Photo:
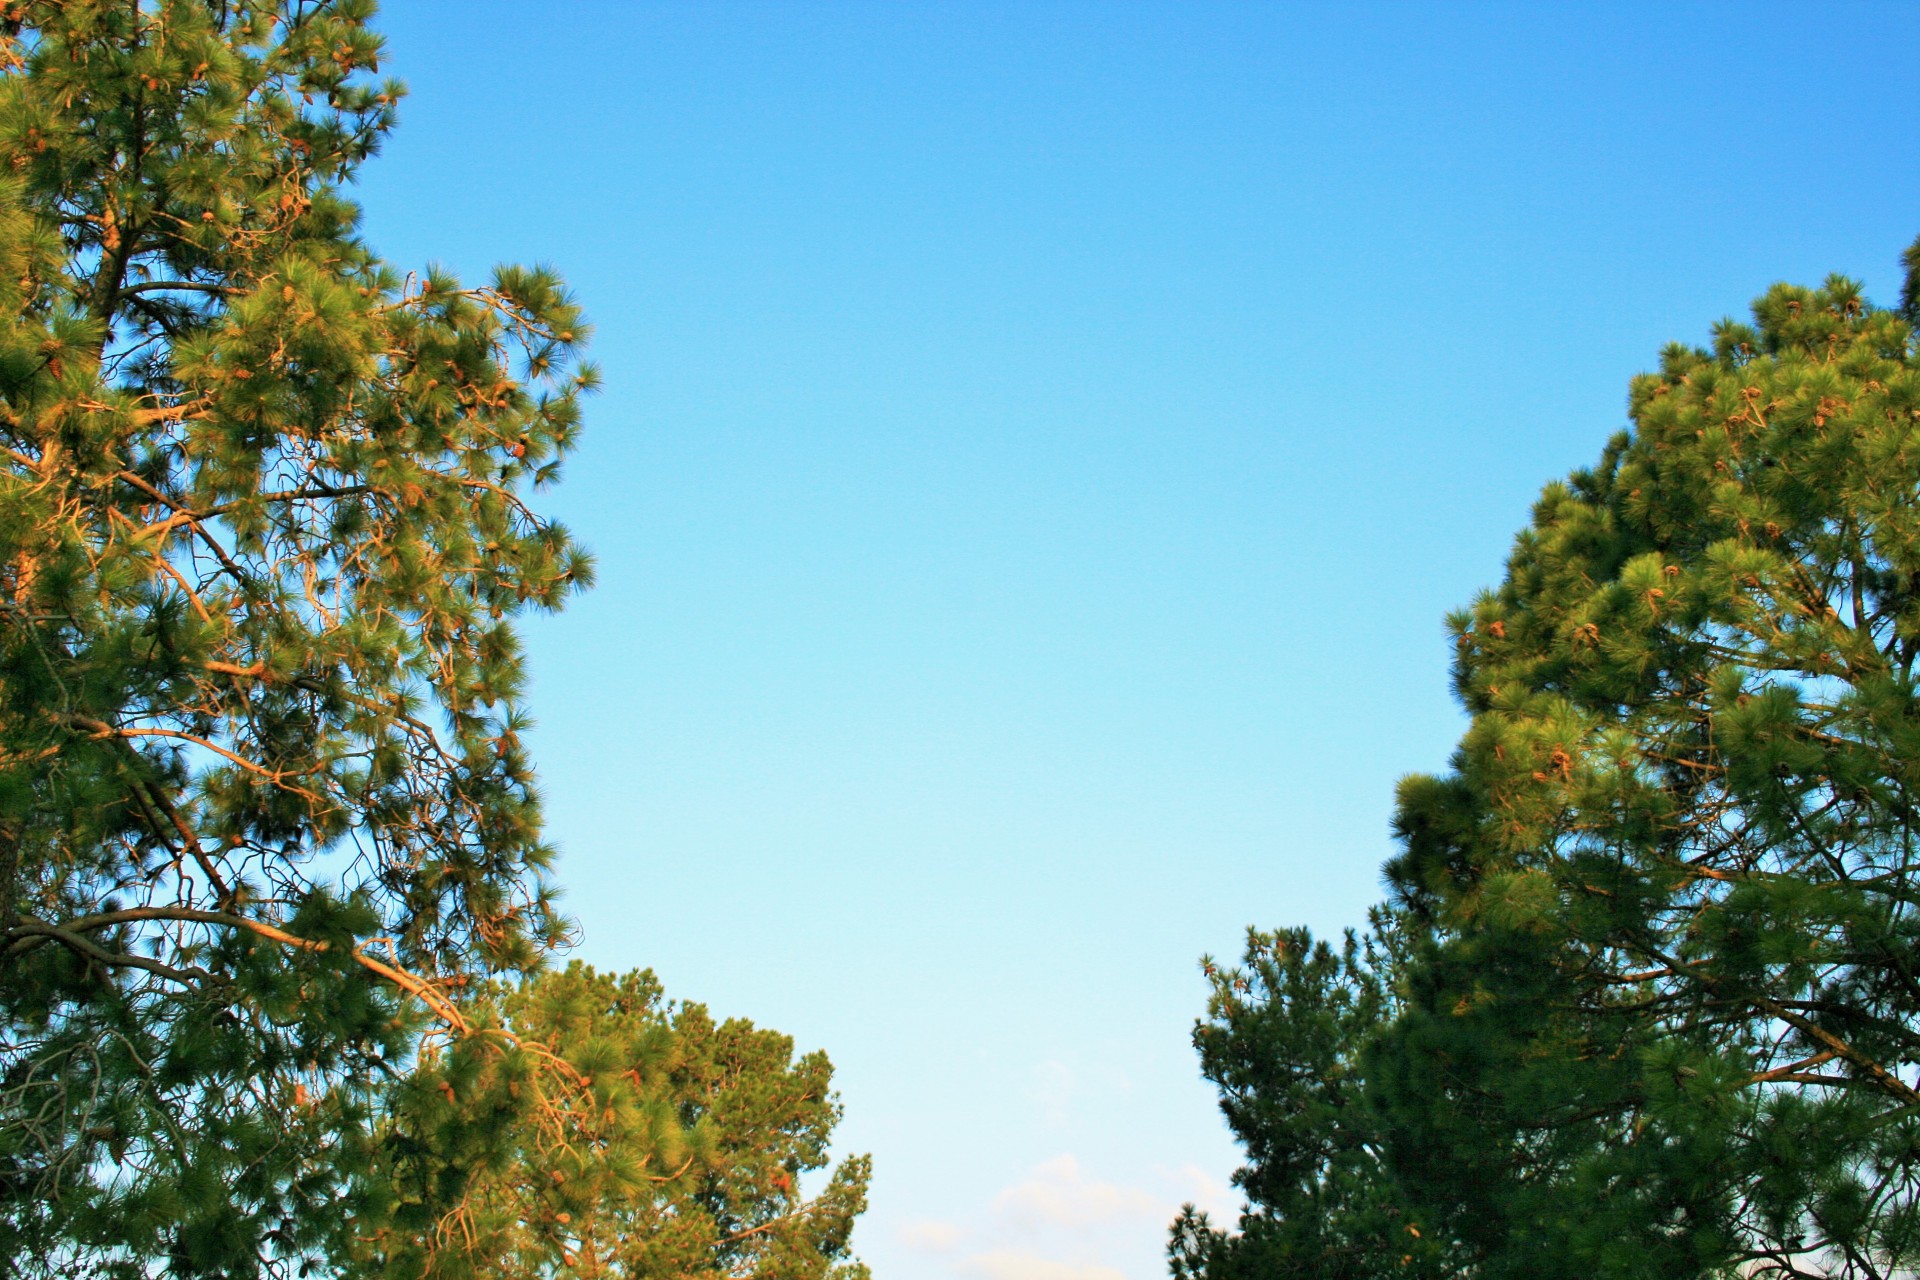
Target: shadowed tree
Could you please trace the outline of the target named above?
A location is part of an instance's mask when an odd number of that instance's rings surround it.
[[[1339,951],[1302,929],[1249,933],[1242,964],[1229,969],[1202,962],[1212,990],[1206,1018],[1193,1032],[1204,1075],[1220,1089],[1223,1114],[1247,1156],[1233,1180],[1248,1203],[1235,1232],[1216,1227],[1189,1204],[1174,1225],[1168,1256],[1176,1280],[1243,1280],[1299,1274],[1321,1280],[1367,1280],[1387,1274],[1417,1280],[1461,1275],[1460,1254],[1420,1226],[1419,1216],[1383,1164],[1381,1122],[1369,1108],[1361,1057],[1400,1009],[1400,983],[1414,939],[1404,919],[1377,908],[1364,938],[1348,932]]]

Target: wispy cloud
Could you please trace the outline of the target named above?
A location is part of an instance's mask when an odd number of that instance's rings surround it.
[[[1046,1226],[1073,1229],[1130,1220],[1160,1220],[1166,1216],[1166,1200],[1141,1188],[1124,1186],[1087,1177],[1075,1156],[1064,1153],[1037,1166],[1027,1177],[1003,1190],[994,1200],[994,1215],[1007,1223],[1024,1227]]]
[[[920,1220],[907,1223],[899,1229],[898,1236],[905,1246],[918,1252],[939,1254],[951,1252],[958,1247],[964,1235],[962,1228],[955,1223],[937,1220]]]
[[[959,1280],[1158,1280],[1158,1268],[1140,1273],[1138,1258],[1160,1256],[1168,1226],[1182,1203],[1192,1202],[1214,1214],[1218,1221],[1231,1222],[1237,1211],[1236,1198],[1226,1184],[1194,1165],[1157,1169],[1146,1185],[1103,1179],[1091,1173],[1076,1154],[1063,1153],[1034,1166],[995,1195],[983,1212],[962,1214],[952,1220],[922,1218],[898,1230],[899,1242],[915,1253],[942,1259],[933,1272]]]
[[[961,1265],[963,1274],[980,1277],[984,1280],[1128,1280],[1124,1273],[1114,1268],[1096,1263],[1083,1265],[1056,1261],[1032,1253],[1004,1250],[997,1250],[971,1256]]]
[[[1182,1203],[1191,1203],[1210,1214],[1217,1225],[1230,1225],[1237,1222],[1242,1206],[1241,1198],[1227,1182],[1215,1177],[1196,1165],[1187,1164],[1171,1170],[1162,1169],[1162,1174],[1169,1186],[1174,1189]]]

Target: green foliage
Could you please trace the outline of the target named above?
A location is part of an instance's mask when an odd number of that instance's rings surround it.
[[[1397,1014],[1398,984],[1410,941],[1403,919],[1378,910],[1364,940],[1349,932],[1338,952],[1300,928],[1265,934],[1250,930],[1241,968],[1225,969],[1203,962],[1212,989],[1206,1018],[1193,1034],[1204,1073],[1221,1091],[1223,1113],[1247,1152],[1247,1164],[1233,1178],[1250,1205],[1235,1234],[1216,1227],[1189,1205],[1174,1226],[1169,1259],[1177,1280],[1235,1280],[1295,1274],[1326,1280],[1366,1280],[1388,1274],[1416,1279],[1457,1275],[1450,1252],[1422,1229],[1410,1203],[1380,1166],[1381,1127],[1366,1105],[1360,1053]]]
[[[0,702],[0,1268],[12,1274],[239,1276],[327,1257],[336,1225],[373,1208],[364,1178],[383,1076],[404,1066],[422,1016],[454,1031],[465,1024],[449,998],[471,974],[527,968],[560,936],[524,729],[515,614],[557,607],[590,573],[564,531],[525,505],[572,446],[593,372],[574,358],[587,328],[551,272],[508,267],[474,289],[437,270],[402,277],[361,241],[345,186],[390,126],[400,87],[380,82],[370,0],[68,0],[9,4],[0,15]]]
[[[1400,1157],[1458,1229],[1484,1241],[1488,1275],[1531,1270],[1551,1251],[1572,1275],[1694,1275],[1754,1264],[1780,1274],[1874,1274],[1915,1262],[1920,1038],[1912,764],[1920,745],[1914,666],[1920,641],[1920,365],[1903,316],[1867,306],[1853,282],[1834,277],[1817,291],[1779,285],[1754,305],[1754,324],[1721,323],[1711,350],[1673,346],[1629,391],[1633,429],[1612,441],[1598,467],[1547,489],[1512,555],[1505,584],[1454,619],[1457,690],[1474,717],[1447,783],[1411,782],[1400,798],[1405,851],[1388,870],[1402,894],[1450,936],[1421,1007],[1382,1054],[1400,1062],[1384,1097],[1404,1121]],[[1471,1104],[1481,1115],[1480,1158],[1433,1166],[1427,1120]],[[1475,1204],[1491,1195],[1508,1210],[1498,1233]]]
[[[1514,548],[1503,584],[1454,618],[1456,692],[1473,718],[1446,777],[1406,780],[1395,820],[1403,850],[1387,870],[1408,926],[1429,936],[1392,980],[1399,1008],[1356,1045],[1362,1101],[1334,1126],[1377,1146],[1371,1197],[1401,1197],[1452,1253],[1452,1273],[1484,1277],[1885,1276],[1920,1266],[1920,939],[1914,762],[1920,759],[1920,359],[1911,325],[1920,264],[1916,243],[1900,310],[1876,310],[1842,277],[1813,290],[1779,285],[1755,303],[1752,324],[1722,322],[1709,349],[1673,345],[1629,390],[1630,429],[1611,440],[1598,466],[1547,487]],[[1244,1236],[1301,1231],[1299,1198],[1256,1199]],[[1308,992],[1273,988],[1264,999],[1277,1026],[1313,1005]],[[1256,1084],[1292,1126],[1314,1113],[1269,1082]],[[1307,1057],[1305,1031],[1260,1050],[1273,1063]]]
[[[359,1244],[377,1272],[455,1278],[509,1275],[647,1280],[748,1277],[770,1280],[864,1280],[866,1269],[847,1255],[853,1220],[864,1208],[869,1165],[865,1156],[842,1161],[812,1199],[802,1195],[801,1177],[826,1165],[829,1137],[841,1112],[831,1092],[831,1065],[820,1052],[794,1059],[792,1039],[737,1019],[717,1024],[700,1004],[669,1005],[651,972],[606,975],[577,964],[486,995],[473,1013],[485,1029],[430,1050],[396,1095],[376,1179],[397,1199],[388,1226]]]

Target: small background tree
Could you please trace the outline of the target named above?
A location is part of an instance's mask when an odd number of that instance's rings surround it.
[[[735,1018],[717,1024],[703,1005],[667,1003],[652,973],[602,974],[578,964],[490,994],[472,1009],[483,1028],[431,1052],[397,1095],[376,1179],[396,1199],[390,1227],[362,1242],[377,1271],[445,1277],[517,1275],[635,1280],[862,1280],[868,1272],[848,1252],[853,1222],[865,1207],[869,1160],[856,1156],[841,1163],[812,1198],[803,1194],[802,1178],[826,1166],[830,1133],[840,1115],[825,1054],[794,1057],[792,1039]]]

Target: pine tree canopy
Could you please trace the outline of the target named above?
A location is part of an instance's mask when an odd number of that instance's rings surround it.
[[[1370,1202],[1400,1204],[1419,1231],[1444,1241],[1452,1274],[1486,1277],[1892,1276],[1920,1267],[1920,685],[1920,313],[1920,243],[1899,308],[1876,309],[1843,277],[1813,289],[1778,285],[1754,304],[1752,323],[1722,322],[1708,348],[1673,345],[1629,390],[1630,427],[1609,443],[1598,465],[1547,487],[1515,545],[1502,585],[1453,618],[1456,690],[1472,719],[1447,775],[1403,782],[1395,821],[1403,852],[1387,866],[1402,943],[1386,973],[1398,1006],[1346,1049],[1341,1082],[1279,1083],[1281,1064],[1309,1062],[1328,1024],[1307,1015],[1355,979],[1353,964],[1299,985],[1254,984],[1252,1012],[1217,1007],[1199,1033],[1203,1058],[1226,1089],[1229,1118],[1289,1141],[1337,1096],[1358,1096],[1328,1130],[1367,1145]],[[1315,1195],[1354,1203],[1339,1158],[1277,1191],[1261,1182],[1275,1157],[1250,1139],[1243,1232],[1194,1235],[1178,1256],[1234,1258],[1274,1235],[1304,1239]],[[1217,1073],[1233,1053],[1255,1058],[1252,1076]],[[1280,1045],[1256,1051],[1254,1036],[1278,1025]],[[1232,1091],[1245,1078],[1266,1116]],[[1224,1262],[1194,1274],[1238,1275]]]
[[[530,967],[560,936],[524,731],[517,614],[558,607],[591,573],[566,533],[528,504],[572,447],[594,371],[577,357],[588,330],[559,280],[546,269],[501,268],[485,286],[389,267],[359,236],[347,185],[392,124],[400,87],[381,80],[371,0],[33,0],[0,9],[0,724],[0,1272],[235,1277],[329,1257],[366,1202],[379,1080],[405,1067],[422,1020],[455,1038],[472,1024],[455,999],[468,979]]]

